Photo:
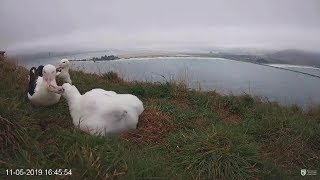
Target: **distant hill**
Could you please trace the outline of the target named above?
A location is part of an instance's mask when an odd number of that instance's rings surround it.
[[[320,53],[310,52],[300,50],[288,49],[289,50],[284,50],[269,54],[265,57],[269,62],[274,63],[294,64],[295,65],[304,65],[320,67]]]

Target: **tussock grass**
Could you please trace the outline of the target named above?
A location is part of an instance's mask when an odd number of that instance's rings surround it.
[[[71,75],[73,82],[79,89],[83,93],[94,88],[101,88],[115,91],[119,93],[131,93],[142,99],[146,110],[140,118],[137,130],[116,136],[104,137],[92,137],[80,131],[73,126],[67,104],[63,99],[55,106],[43,108],[35,108],[26,98],[27,80],[28,70],[7,60],[0,60],[0,151],[0,176],[6,179],[5,169],[32,168],[50,169],[72,168],[72,174],[71,179],[138,179],[146,178],[175,179],[291,179],[300,177],[300,169],[314,169],[320,171],[320,111],[318,107],[311,108],[307,113],[296,106],[288,107],[283,107],[277,104],[263,101],[259,98],[247,95],[239,96],[223,96],[215,92],[201,92],[187,89],[183,84],[174,82],[158,83],[125,82],[115,73],[110,73],[99,75],[85,73],[81,71],[72,71]],[[68,178],[59,176],[38,176],[43,179]]]
[[[0,149],[1,153],[10,153],[20,148],[20,146],[24,144],[24,140],[22,136],[23,132],[22,133],[23,129],[17,124],[15,124],[0,116],[0,132],[1,130],[0,139]]]
[[[182,132],[173,135],[169,140],[173,154],[175,154],[177,165],[184,167],[185,173],[196,179],[200,179],[204,177],[211,179],[242,179],[255,178],[260,170],[259,166],[261,167],[257,146],[251,141],[250,143],[250,138],[236,131],[226,130],[225,127],[220,127],[219,125],[205,130],[197,130]]]

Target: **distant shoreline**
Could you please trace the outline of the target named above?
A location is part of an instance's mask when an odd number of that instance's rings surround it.
[[[258,64],[260,65],[274,68],[278,69],[285,70],[293,72],[302,74],[318,78],[320,78],[320,76],[318,75],[308,73],[299,71],[298,70],[288,69],[283,67],[275,66],[268,64]],[[302,67],[300,65],[300,69],[301,68],[304,68]],[[299,67],[299,66],[295,66],[295,67]],[[306,67],[305,65],[304,67]],[[317,69],[319,69],[318,67]]]
[[[251,63],[261,65],[267,65],[271,67],[280,68],[292,67],[303,68],[308,68],[320,70],[320,68],[314,66],[302,65],[295,64],[269,63],[256,63],[248,61],[244,61],[240,60],[232,59],[225,57],[214,56],[206,55],[190,55],[187,54],[183,55],[146,55],[128,56],[119,56],[118,55],[119,59],[107,60],[95,60],[98,61],[114,61],[121,60],[126,59],[124,60],[139,59],[144,59],[155,58],[153,59],[160,58],[203,58],[221,58],[225,59],[238,61],[243,62]],[[75,62],[88,61],[94,61],[91,59],[84,60],[82,59],[80,60],[68,60],[71,61]]]
[[[311,66],[301,65],[280,64],[268,63],[260,63],[248,61],[243,61],[235,59],[229,59],[225,57],[219,57],[204,55],[140,55],[142,56],[137,56],[121,57],[120,55],[119,59],[109,60],[97,60],[100,62],[110,61],[125,60],[144,59],[154,58],[152,59],[160,58],[213,58],[220,58],[227,59],[233,61],[238,61],[246,63],[250,63],[258,65],[265,66],[272,68],[280,69],[302,74],[318,78],[320,78],[320,76],[318,75],[308,73],[296,70],[291,69],[287,69],[291,67],[306,68],[310,68],[320,70],[319,68]],[[78,62],[84,62],[82,61],[89,62],[97,62],[90,59],[86,60],[71,60],[69,61]]]

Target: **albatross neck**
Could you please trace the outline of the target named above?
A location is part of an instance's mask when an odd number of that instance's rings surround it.
[[[70,108],[71,107],[72,107],[78,103],[76,102],[80,99],[81,95],[79,91],[77,90],[79,89],[74,88],[76,89],[74,89],[70,92],[68,93],[64,96],[67,100]]]

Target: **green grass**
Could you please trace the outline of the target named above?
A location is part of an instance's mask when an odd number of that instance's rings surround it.
[[[1,179],[6,178],[5,169],[60,169],[65,168],[72,169],[72,179],[102,179],[106,178],[115,179],[139,179],[146,178],[177,179],[301,179],[300,169],[311,169],[320,171],[320,108],[314,107],[307,111],[303,111],[296,106],[284,107],[274,103],[269,103],[248,95],[238,96],[231,95],[223,96],[214,92],[201,92],[187,89],[183,86],[170,82],[161,84],[155,83],[124,82],[114,73],[108,73],[101,76],[75,71],[70,72],[73,82],[78,88],[83,93],[94,88],[101,88],[115,91],[119,93],[131,93],[142,99],[146,110],[140,118],[139,130],[117,136],[103,137],[95,137],[87,135],[73,126],[66,101],[62,99],[58,104],[51,107],[35,108],[26,98],[27,78],[28,70],[5,60],[0,60],[0,131],[0,173]],[[24,178],[52,179],[59,178],[69,178],[60,176],[42,176],[30,177],[24,176]],[[319,180],[319,175],[314,178]]]

